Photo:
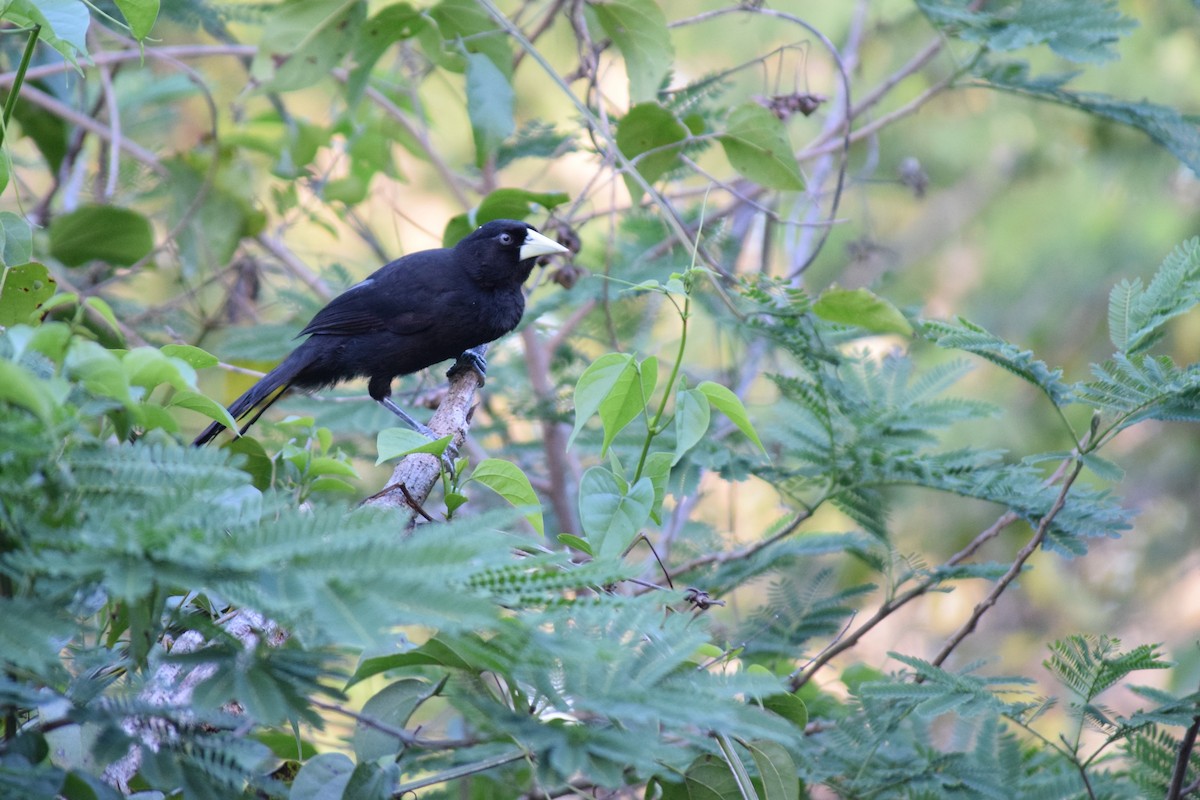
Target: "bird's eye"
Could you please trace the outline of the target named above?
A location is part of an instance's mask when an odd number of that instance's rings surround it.
[[[507,233],[501,233],[499,237],[500,243],[504,245],[510,245],[514,242],[512,234]]]

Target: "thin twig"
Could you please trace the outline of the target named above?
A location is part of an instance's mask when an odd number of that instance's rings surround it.
[[[796,515],[784,528],[772,535],[751,545],[735,550],[710,553],[697,557],[676,567],[674,571],[676,575],[681,575],[699,568],[714,564],[720,565],[749,558],[766,548],[780,541],[793,533],[806,521],[812,516],[810,510],[804,510]]]
[[[1026,562],[1043,542],[1054,519],[1065,505],[1070,489],[1083,467],[1083,460],[1077,460],[1063,481],[1061,489],[1053,505],[1041,519],[1033,537],[1021,549],[1007,571],[997,582],[983,601],[976,605],[970,617],[950,638],[931,662],[935,666],[940,666],[966,637],[974,631],[981,617],[995,604],[999,597],[1021,572]]]
[[[1183,738],[1180,743],[1176,759],[1172,773],[1172,777],[1165,800],[1180,800],[1185,794],[1195,790],[1196,784],[1185,790],[1184,783],[1186,779],[1197,737],[1200,732],[1200,715],[1197,715],[1187,729]]]

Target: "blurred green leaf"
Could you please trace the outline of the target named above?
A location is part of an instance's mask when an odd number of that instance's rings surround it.
[[[633,104],[653,100],[670,69],[673,59],[673,50],[664,12],[654,0],[608,0],[600,3],[594,0],[586,5],[607,37],[611,38],[624,59],[629,82],[630,97]]]
[[[877,333],[894,333],[906,336],[913,335],[913,328],[906,318],[893,304],[864,288],[849,290],[834,285],[823,292],[813,305],[812,310],[818,316],[831,322],[853,325]]]
[[[42,26],[38,39],[56,49],[69,63],[76,64],[76,55],[87,55],[86,36],[91,17],[86,4],[80,0],[12,0],[4,5],[4,18],[18,27]]]
[[[10,361],[0,359],[0,400],[17,405],[33,413],[42,421],[48,421],[54,404],[52,396],[41,380],[21,366]]]
[[[423,681],[412,679],[402,679],[389,684],[365,702],[360,713],[367,720],[397,729],[403,730],[412,714],[428,695],[431,687]],[[355,756],[360,762],[371,761],[389,756],[394,756],[404,748],[405,743],[363,720],[356,723],[351,743]]]
[[[494,491],[514,506],[519,507],[533,506],[535,509],[526,513],[526,518],[539,534],[544,534],[544,525],[540,502],[524,472],[513,463],[499,459],[489,458],[480,462],[471,473],[469,480],[481,483]]]
[[[501,188],[493,191],[486,196],[475,209],[465,214],[456,215],[449,220],[443,233],[443,247],[452,247],[479,226],[493,220],[506,219],[524,220],[539,209],[550,211],[568,201],[569,197],[566,193],[539,193],[517,188]]]
[[[19,266],[29,263],[32,253],[32,230],[25,219],[11,212],[3,211],[0,215],[0,261],[0,266]]]
[[[159,0],[114,0],[115,4],[124,16],[130,27],[132,35],[139,41],[144,40],[152,29],[159,12]]]
[[[354,762],[343,753],[322,753],[304,763],[294,778],[289,795],[290,800],[327,800],[327,798],[342,798],[355,768]]]
[[[445,68],[461,72],[466,70],[466,63],[462,56],[463,51],[485,55],[508,80],[512,74],[513,55],[508,35],[496,26],[490,15],[473,0],[442,0],[428,10],[428,14],[436,23],[445,43],[445,51],[438,62]],[[440,54],[430,53],[430,58],[435,58]]]
[[[803,731],[808,723],[808,712],[804,701],[794,693],[786,692],[768,696],[763,699],[763,704],[765,708],[777,714],[795,725],[798,730]]]
[[[677,464],[707,433],[710,421],[710,404],[706,394],[698,389],[689,389],[677,392],[674,421],[676,432],[676,444],[671,466]]]
[[[466,80],[467,108],[475,140],[476,165],[482,167],[491,155],[495,154],[500,144],[515,131],[516,125],[513,116],[515,96],[508,77],[486,55],[469,53],[467,57]]]
[[[48,227],[50,253],[67,267],[77,267],[96,260],[120,266],[130,266],[151,252],[154,246],[153,230],[147,218],[134,210],[108,205],[92,205],[83,207],[55,218]]]
[[[734,109],[719,140],[731,165],[743,176],[766,187],[781,190],[801,190],[805,186],[785,126],[773,113],[760,105],[750,102],[741,105]]]
[[[179,390],[186,390],[190,387],[194,387],[196,378],[194,371],[185,362],[173,360],[156,348],[143,346],[134,349],[125,354],[122,362],[129,376],[130,385],[151,389],[161,384],[168,384]]]
[[[271,7],[272,14],[264,27],[264,34],[250,68],[257,90],[263,92],[286,92],[304,88],[328,77],[330,72],[353,47],[366,16],[367,3],[361,0],[290,0]]]
[[[349,73],[346,84],[346,101],[349,106],[356,105],[367,85],[373,67],[386,50],[396,42],[414,37],[429,27],[430,23],[423,13],[405,1],[383,6],[363,24],[353,45],[352,56],[353,65]]]
[[[756,740],[745,743],[759,772],[763,794],[761,800],[799,800],[800,786],[796,765],[785,747],[777,742],[766,740]]]
[[[160,349],[164,355],[184,361],[194,369],[202,369],[218,365],[219,361],[215,356],[196,346],[184,344],[167,344]]]
[[[652,184],[664,174],[673,169],[681,163],[679,159],[680,148],[671,146],[687,141],[688,130],[671,112],[654,102],[646,102],[634,106],[617,124],[616,143],[621,153],[630,160],[644,156],[636,161],[636,168],[648,184]],[[624,175],[626,186],[631,196],[637,201],[643,194],[641,186],[632,176]]]
[[[580,537],[565,533],[561,533],[556,537],[559,542],[582,552],[590,556],[595,557],[595,553],[590,543]]]
[[[227,409],[219,403],[204,395],[190,390],[179,390],[172,395],[169,402],[169,406],[184,408],[201,414],[209,419],[223,424],[230,429],[234,429],[238,427],[237,423],[230,415]]]

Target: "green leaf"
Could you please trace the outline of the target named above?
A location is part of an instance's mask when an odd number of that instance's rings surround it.
[[[201,348],[185,344],[170,344],[160,347],[161,351],[164,355],[182,360],[194,369],[208,368],[220,364],[219,359]]]
[[[370,720],[398,729],[404,729],[413,712],[429,695],[431,687],[423,681],[412,679],[401,679],[390,684],[366,701],[361,709],[361,715]],[[360,762],[371,761],[389,756],[393,756],[403,749],[404,743],[395,737],[360,720],[356,723],[351,743],[355,755]]]
[[[264,34],[249,70],[259,92],[286,92],[304,88],[328,77],[331,71],[353,47],[366,16],[367,4],[364,0],[290,0],[271,7],[273,11],[263,26]]]
[[[674,422],[676,431],[676,444],[671,466],[677,464],[707,433],[711,418],[710,405],[706,393],[698,389],[689,389],[677,392]]]
[[[579,431],[597,413],[602,403],[616,384],[624,379],[626,371],[634,371],[634,360],[632,355],[617,353],[610,353],[602,356],[592,363],[579,378],[574,391],[575,423],[567,444],[569,449]]]
[[[685,784],[690,800],[746,800],[738,787],[738,783],[729,766],[722,760],[710,757],[703,757],[687,769],[685,776]]]
[[[649,453],[641,474],[650,480],[654,491],[654,496],[651,516],[657,524],[661,522],[660,516],[673,461],[673,454],[665,451],[660,451]]]
[[[377,465],[387,461],[418,453],[425,453],[441,457],[452,437],[448,435],[432,441],[416,431],[408,428],[388,428],[380,431],[377,436]]]
[[[760,775],[763,792],[761,800],[799,800],[800,785],[796,766],[785,747],[777,742],[766,740],[755,740],[746,743]]]
[[[90,205],[55,218],[48,227],[50,253],[67,267],[75,267],[97,260],[120,266],[130,266],[151,252],[154,246],[153,232],[149,221],[141,214],[132,210],[109,205]]]
[[[355,106],[365,90],[373,67],[386,50],[394,43],[417,36],[430,27],[430,22],[424,14],[407,3],[401,2],[385,6],[362,25],[352,51],[352,65],[346,83],[346,102],[348,106]]]
[[[600,455],[605,454],[614,438],[633,420],[646,411],[647,402],[657,383],[657,358],[649,357],[639,364],[631,360],[626,368],[621,372],[600,404],[598,411],[605,432]]]
[[[561,533],[556,537],[559,542],[582,552],[590,556],[594,557],[595,553],[592,548],[591,544],[584,539],[574,535],[565,533]]]
[[[768,696],[763,699],[763,704],[766,709],[786,719],[802,732],[808,724],[808,710],[802,699],[793,693],[785,692]]]
[[[77,340],[66,355],[65,366],[70,376],[82,381],[90,392],[115,399],[128,407],[132,405],[127,373],[117,355],[94,342]]]
[[[152,29],[159,12],[159,0],[115,0],[115,4],[124,16],[129,25],[134,38],[140,41],[144,40]]]
[[[520,468],[510,462],[501,459],[489,458],[480,462],[472,472],[469,480],[476,481],[490,488],[515,507],[535,507],[526,514],[526,518],[539,534],[544,535],[544,523],[540,502],[528,478]]]
[[[32,230],[25,219],[11,212],[0,212],[0,266],[17,266],[27,264],[32,256]]]
[[[501,143],[515,131],[515,121],[513,115],[515,96],[507,74],[503,72],[485,55],[472,53],[467,55],[466,80],[467,109],[474,137],[477,166],[482,167],[490,156],[494,155]]]
[[[224,406],[212,399],[200,393],[188,390],[180,390],[173,393],[168,406],[183,408],[200,413],[209,419],[219,422],[232,430],[237,427],[237,422],[232,417]]]
[[[511,77],[513,56],[507,33],[496,27],[490,15],[473,0],[443,0],[428,10],[429,16],[435,21],[443,39],[449,46],[449,53],[429,53],[430,57],[436,59],[444,68],[461,73],[466,67],[460,55],[464,51],[486,55],[507,79]]]
[[[914,334],[912,326],[900,311],[888,301],[864,288],[849,290],[834,285],[822,293],[813,305],[812,310],[818,316],[831,322],[853,325],[877,333],[894,333],[906,336]]]
[[[318,456],[311,459],[306,467],[311,475],[336,475],[357,478],[357,473],[351,464],[333,457],[325,456]]]
[[[0,359],[0,400],[19,406],[35,414],[41,420],[48,422],[53,404],[53,397],[43,382],[23,367],[10,361]]]
[[[56,282],[44,265],[34,262],[6,268],[0,275],[0,326],[8,326],[28,322],[42,304],[54,294]]]
[[[143,387],[148,390],[162,384],[168,384],[177,389],[184,390],[195,385],[195,373],[186,363],[174,361],[156,348],[144,346],[133,349],[124,355],[122,363],[128,374],[130,385]]]
[[[766,451],[754,428],[740,399],[728,388],[710,381],[705,381],[698,386],[697,390],[703,393],[707,398],[710,404],[723,414],[749,439],[765,453]]]
[[[673,50],[664,13],[655,0],[611,0],[607,2],[590,2],[587,7],[608,37],[612,40],[623,57],[629,81],[630,101],[635,104],[655,99],[659,88],[667,76],[673,60]]]
[[[635,539],[649,518],[654,499],[653,485],[645,476],[628,488],[612,471],[604,467],[592,467],[585,472],[580,482],[579,503],[581,524],[598,557],[615,557],[620,555]]]
[[[452,247],[479,226],[487,222],[499,219],[524,220],[540,208],[549,211],[566,202],[570,197],[564,193],[538,193],[522,189],[502,188],[489,193],[479,205],[469,213],[457,215],[449,220],[443,234],[443,247]]]
[[[250,477],[255,488],[264,491],[270,488],[274,479],[275,465],[260,441],[250,436],[241,436],[231,440],[222,448],[243,457],[237,466]],[[230,418],[227,427],[234,428],[237,424]],[[213,404],[219,408],[228,416],[228,411],[214,402]],[[225,422],[219,418],[217,421]]]
[[[725,132],[719,138],[729,162],[737,172],[752,181],[766,187],[783,190],[801,190],[805,186],[784,124],[770,111],[756,103],[749,102],[735,108],[729,118]]]
[[[14,0],[5,4],[3,14],[5,19],[21,27],[31,27],[35,24],[43,26],[38,38],[55,49],[74,65],[76,54],[87,54],[86,35],[91,18],[86,4],[80,0]]]
[[[354,771],[355,763],[343,753],[322,753],[304,763],[294,778],[288,797],[292,800],[326,800],[330,798],[342,798]]]
[[[643,154],[647,154],[636,161],[635,168],[647,182],[652,184],[660,177],[680,164],[680,148],[671,146],[684,142],[688,136],[688,130],[671,112],[654,102],[646,102],[634,106],[618,123],[615,138],[619,151],[631,161]],[[636,202],[644,192],[635,177],[626,174],[624,178],[628,191]]]

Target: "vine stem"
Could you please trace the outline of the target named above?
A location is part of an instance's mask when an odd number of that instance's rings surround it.
[[[680,311],[681,321],[681,335],[677,355],[673,365],[672,370],[654,418],[647,426],[647,431],[633,479],[634,484],[640,479],[648,455],[651,442],[661,431],[660,426],[672,388],[675,384],[682,364],[687,342],[688,326],[688,319],[690,311],[690,296],[685,296],[684,305]]]
[[[509,763],[527,758],[528,754],[523,750],[518,750],[513,752],[478,762],[457,767],[398,786],[392,793],[393,798],[402,798],[418,789],[446,782],[458,778],[483,772]]]
[[[0,146],[4,143],[5,135],[21,89],[25,75],[30,63],[39,37],[41,25],[33,25],[19,64],[10,90],[4,105],[2,123],[0,127]]]

